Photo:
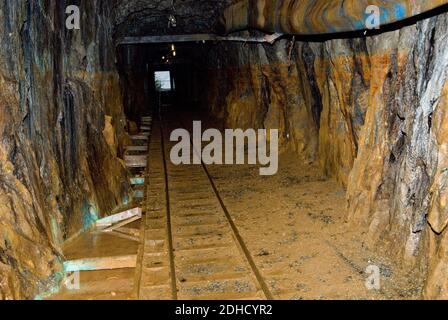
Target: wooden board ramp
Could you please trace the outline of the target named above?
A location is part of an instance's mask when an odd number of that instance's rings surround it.
[[[136,186],[140,185],[144,185],[145,184],[145,180],[147,180],[143,177],[133,177],[135,178],[131,178],[130,181],[131,185]]]
[[[124,220],[120,222],[102,230],[102,232],[111,232],[116,230],[127,225],[140,219],[141,219],[141,216],[134,216],[134,217]]]
[[[127,146],[126,148],[125,146],[125,151],[128,152],[147,152],[148,150],[148,146]]]
[[[150,131],[151,131],[152,123],[152,118],[142,118],[140,125],[141,125],[141,130]]]
[[[141,232],[140,229],[136,229],[127,227],[121,227],[117,229],[116,230],[116,231],[130,235],[137,237],[140,237]]]
[[[125,161],[126,167],[131,168],[146,168],[148,163],[146,155],[136,155],[138,156],[132,155],[125,155]]]
[[[145,140],[145,141],[149,140],[149,135],[143,134],[139,134],[137,135],[131,135],[130,138],[132,140]]]
[[[131,208],[132,204],[123,208],[121,212],[99,219],[95,224],[95,228],[89,232],[88,239],[92,239],[94,243],[94,250],[99,254],[85,254],[73,256],[63,263],[64,273],[82,272],[83,276],[95,277],[93,272],[103,272],[99,274],[111,272],[124,272],[132,274],[138,269],[139,253],[137,249],[143,242],[143,232],[141,226],[136,222],[142,219],[142,207],[137,207]],[[139,170],[130,170],[134,175],[130,180],[131,185],[137,188],[131,191],[136,199],[144,197],[144,190],[140,190],[145,184],[145,172],[148,162],[147,155],[149,150],[148,143],[151,132],[141,132],[129,137],[133,140],[133,144],[125,147],[125,164],[129,169],[134,168]],[[131,287],[135,287],[136,278],[126,279]],[[106,280],[99,279],[98,282],[102,284]],[[149,121],[145,126],[152,124]],[[96,242],[96,239],[101,239],[101,241]],[[113,247],[116,242],[118,247]],[[133,253],[132,247],[136,249]],[[132,227],[137,226],[138,230]],[[85,286],[83,277],[83,287]]]
[[[64,262],[64,271],[67,272],[94,271],[101,270],[108,270],[128,268],[135,268],[137,261],[137,255],[124,255],[126,256],[103,257],[91,258],[83,259],[71,260]]]
[[[133,194],[133,197],[137,199],[143,199],[144,197],[144,190],[135,190]]]
[[[139,231],[124,227],[142,218],[142,208],[136,207],[101,219],[96,222],[96,232],[101,232],[127,239],[133,241],[140,242]],[[77,259],[64,262],[64,271],[67,272],[93,271],[102,270],[108,270],[128,268],[135,268],[137,261],[137,254],[132,255],[112,256]]]
[[[106,217],[97,221],[96,224],[96,228],[100,228],[102,229],[107,228],[115,224],[138,216],[139,220],[142,216],[142,208],[138,207],[123,212]]]
[[[120,230],[115,230],[110,232],[107,234],[112,235],[121,238],[131,241],[138,242],[140,242],[140,238],[138,237],[125,232],[121,232]]]
[[[145,194],[144,186],[146,182],[146,175],[143,171],[148,167],[148,156],[149,148],[148,144],[151,134],[152,117],[143,117],[139,133],[129,137],[133,141],[132,145],[125,147],[125,154],[124,158],[125,164],[129,169],[139,169],[138,172],[132,170],[134,176],[130,178],[130,182],[134,189],[132,191],[134,198],[144,198]],[[91,232],[94,237],[98,234],[113,236],[110,239],[111,242],[115,236],[124,239],[138,243],[142,246],[144,237],[143,227],[133,228],[135,222],[142,219],[142,207],[134,207],[123,211],[103,218],[98,220],[95,225],[95,229]],[[63,266],[66,273],[76,272],[103,271],[107,270],[140,268],[139,253],[133,254],[129,254],[127,249],[126,252],[117,253],[113,252],[93,256],[87,255],[81,258],[71,259],[64,262]],[[130,241],[128,245],[133,245]]]

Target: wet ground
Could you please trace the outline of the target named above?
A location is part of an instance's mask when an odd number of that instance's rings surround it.
[[[125,268],[123,269],[91,271],[84,271],[79,273],[79,288],[69,289],[63,285],[60,292],[49,299],[56,300],[135,300],[137,296],[134,284],[135,282],[136,268]],[[64,246],[64,255],[67,260],[72,260],[94,258],[116,257],[137,254],[139,243],[119,236],[105,233],[89,232],[75,239]],[[140,222],[135,222],[127,227],[140,230]]]

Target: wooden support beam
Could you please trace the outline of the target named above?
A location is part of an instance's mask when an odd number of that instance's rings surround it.
[[[140,230],[125,227],[125,224],[126,225],[133,222],[131,219],[125,223],[124,222],[122,223],[107,229],[102,232],[104,232],[110,235],[111,235],[123,238],[129,240],[137,242],[140,242],[140,235],[141,237]]]
[[[96,227],[99,228],[106,228],[120,222],[137,216],[141,218],[142,214],[142,209],[138,207],[138,208],[131,209],[117,214],[106,217],[97,221],[96,223]]]
[[[134,191],[134,195],[133,193],[134,198],[140,199],[144,198],[144,191],[142,190],[138,190]]]
[[[64,271],[67,272],[91,271],[102,270],[109,270],[127,268],[135,268],[137,261],[137,255],[125,255],[127,256],[104,257],[72,260],[64,262]]]
[[[133,140],[149,140],[149,134],[141,134],[137,135],[132,135],[129,137]]]
[[[123,221],[114,225],[103,230],[101,231],[104,232],[110,232],[115,231],[115,230],[125,226],[142,218],[140,217],[142,216],[136,216],[129,219]]]
[[[140,242],[140,238],[133,235],[132,235],[115,230],[108,233],[109,234],[113,236],[114,236],[128,240],[136,242]]]
[[[126,167],[131,168],[143,168],[147,167],[148,161],[148,156],[146,155],[136,155],[138,156],[132,155],[125,155],[125,161]]]
[[[191,34],[189,35],[175,35],[155,36],[133,37],[126,37],[122,40],[118,42],[118,45],[143,44],[169,43],[190,42],[217,41],[243,42],[264,43],[273,41],[266,37],[255,37],[233,36],[220,36],[213,34]],[[277,39],[280,35],[274,39]]]
[[[145,183],[145,178],[143,177],[135,177],[130,179],[131,185],[144,185]]]
[[[125,147],[125,149],[127,152],[144,152],[148,151],[148,146],[129,146]]]
[[[117,231],[123,233],[125,233],[131,235],[135,237],[140,237],[141,233],[139,229],[137,229],[126,227],[121,227],[116,230]]]

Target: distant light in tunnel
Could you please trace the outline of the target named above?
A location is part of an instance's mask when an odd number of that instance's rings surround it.
[[[177,25],[177,20],[175,16],[174,15],[170,15],[168,21],[168,27],[176,27]]]
[[[173,51],[173,57],[176,57],[176,51]]]
[[[168,71],[158,71],[154,73],[155,79],[156,84],[158,91],[168,91],[172,89],[171,84],[172,83],[171,78],[171,73]]]
[[[173,43],[171,46],[171,50],[174,51],[175,51],[175,46]]]

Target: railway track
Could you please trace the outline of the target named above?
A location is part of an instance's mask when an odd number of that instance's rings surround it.
[[[149,150],[146,195],[142,235],[144,239],[140,255],[140,278],[138,282],[138,294],[140,299],[161,300],[184,300],[273,299],[272,294],[246,246],[205,165],[190,165],[174,166],[168,158],[173,143],[169,142],[170,130],[179,127],[179,123],[154,119],[149,146]]]

